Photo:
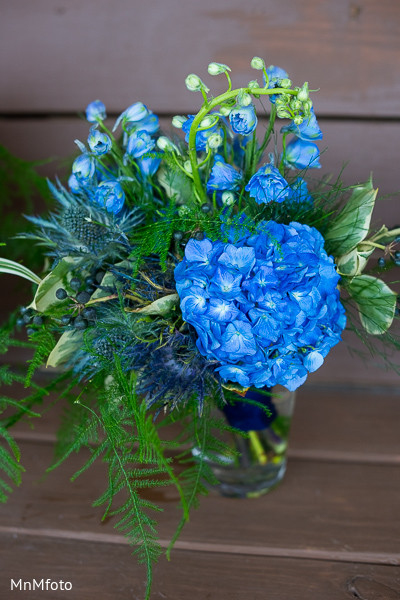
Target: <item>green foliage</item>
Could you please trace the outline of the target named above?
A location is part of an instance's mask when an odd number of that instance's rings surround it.
[[[392,324],[395,314],[397,295],[381,280],[368,275],[361,275],[351,279],[346,285],[348,291],[357,304],[359,311],[361,323],[369,334],[374,335],[380,335],[386,332]]]
[[[35,345],[35,350],[33,358],[28,361],[29,365],[25,381],[25,385],[27,388],[31,384],[33,375],[45,362],[47,358],[52,351],[56,343],[56,341],[52,333],[46,328],[42,327],[41,329],[32,334],[31,339]]]

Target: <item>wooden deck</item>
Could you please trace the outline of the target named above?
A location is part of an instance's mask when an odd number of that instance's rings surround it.
[[[280,487],[262,498],[247,500],[227,499],[213,493],[202,500],[176,545],[169,564],[163,556],[156,568],[152,598],[226,600],[247,598],[257,600],[339,600],[349,598],[372,600],[400,599],[400,522],[398,512],[400,496],[399,387],[371,388],[319,385],[304,386],[299,392],[291,437],[288,471]],[[27,592],[10,590],[11,579],[26,581],[45,579],[69,581],[73,587],[69,592],[28,592],[31,599],[53,598],[115,600],[143,598],[145,576],[123,537],[114,531],[112,521],[101,523],[101,510],[91,508],[91,503],[105,487],[105,473],[102,465],[96,465],[73,484],[68,479],[83,460],[83,455],[76,456],[44,478],[45,470],[52,460],[53,445],[59,412],[54,408],[32,429],[26,424],[19,426],[16,435],[22,449],[22,461],[27,470],[22,485],[0,509],[0,599],[23,597]],[[151,497],[163,507],[158,527],[163,545],[167,544],[178,521],[177,496],[172,489],[151,491]]]

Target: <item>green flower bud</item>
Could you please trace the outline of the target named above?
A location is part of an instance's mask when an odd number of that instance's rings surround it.
[[[235,196],[233,192],[229,191],[224,191],[221,196],[221,200],[223,205],[226,206],[230,206],[234,204],[235,202]]]
[[[259,84],[257,80],[253,80],[248,83],[248,87],[251,89],[257,89],[259,88]]]
[[[302,103],[296,98],[295,98],[291,100],[290,105],[291,109],[295,111],[297,111],[301,109],[302,107]]]
[[[263,70],[265,67],[265,62],[262,58],[258,57],[253,57],[251,61],[251,67],[254,69],[259,70]]]
[[[222,116],[229,116],[230,113],[232,109],[232,107],[230,107],[222,105],[219,110],[219,112],[221,115]]]
[[[289,112],[289,111],[284,108],[278,108],[277,111],[277,116],[280,118],[290,118],[291,116]]]
[[[202,81],[197,75],[193,74],[190,74],[186,77],[185,82],[186,86],[189,91],[201,91],[203,88],[207,93],[210,89],[206,87]]]
[[[164,136],[160,136],[157,140],[156,144],[159,149],[163,151],[179,152],[178,148],[177,147],[168,137]]]
[[[175,128],[181,129],[183,124],[186,122],[187,118],[188,117],[177,115],[172,118],[172,126],[177,127]]]
[[[219,119],[215,116],[208,115],[202,119],[199,126],[202,130],[204,129],[208,129],[214,126],[216,122]]]
[[[237,97],[237,103],[238,105],[243,107],[248,106],[252,103],[252,99],[251,95],[247,93],[242,90],[241,89]]]
[[[309,97],[308,86],[308,82],[305,82],[302,87],[298,93],[297,97],[299,101],[303,102],[307,101]]]
[[[223,137],[218,133],[212,133],[207,139],[207,146],[212,149],[216,149],[220,147],[223,142]]]
[[[292,84],[292,81],[290,79],[286,78],[280,80],[280,87],[285,88],[291,88]]]
[[[208,72],[209,74],[214,76],[231,70],[227,65],[219,63],[213,62],[208,65]]]
[[[293,119],[294,124],[296,125],[300,125],[302,124],[304,119],[303,118],[301,115],[296,115]]]

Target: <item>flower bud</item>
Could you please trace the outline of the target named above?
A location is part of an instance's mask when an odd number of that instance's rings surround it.
[[[295,98],[290,102],[290,106],[292,110],[297,111],[301,109],[302,107],[302,103],[296,98]]]
[[[92,122],[101,121],[106,118],[106,108],[103,102],[99,100],[95,100],[89,104],[86,108],[86,117],[87,121]]]
[[[212,149],[216,149],[220,147],[223,142],[223,137],[218,133],[212,133],[207,139],[207,143],[208,147]]]
[[[168,137],[164,136],[160,136],[157,140],[156,144],[159,149],[163,151],[179,152],[177,147]]]
[[[241,93],[238,95],[237,102],[238,100],[238,105],[244,107],[248,106],[252,104],[252,98],[250,94],[246,93]]]
[[[207,129],[212,127],[217,123],[218,119],[217,117],[209,115],[208,115],[202,119],[199,126],[202,129]]]
[[[232,109],[231,107],[222,105],[219,110],[219,112],[221,115],[222,116],[228,116],[230,113]]]
[[[303,116],[299,115],[296,115],[293,119],[293,123],[296,125],[300,125],[302,124],[304,119]]]
[[[226,206],[230,206],[234,204],[235,202],[235,195],[233,192],[229,191],[224,191],[221,196],[221,200],[223,205]]]
[[[253,57],[251,61],[251,67],[254,69],[259,70],[263,70],[265,66],[265,62],[262,58],[255,56],[257,57]]]
[[[283,88],[291,88],[292,84],[292,81],[288,78],[284,78],[280,80],[280,82],[279,86]]]
[[[313,105],[311,100],[309,99],[303,103],[303,109],[305,113],[306,116],[309,116]]]
[[[253,80],[248,83],[248,87],[251,89],[257,89],[259,88],[259,84],[257,80]]]
[[[297,97],[299,101],[304,102],[308,100],[309,98],[308,86],[308,82],[305,82],[302,87],[298,93]]]
[[[183,124],[187,121],[187,118],[183,116],[177,115],[173,117],[172,122],[172,126],[174,126],[176,128],[181,129]]]
[[[189,91],[201,91],[203,84],[201,80],[197,75],[193,74],[190,74],[186,77],[185,82],[186,86]]]
[[[208,65],[208,73],[213,76],[221,74],[231,70],[227,65],[219,63],[213,62]]]
[[[280,118],[290,118],[291,116],[288,110],[287,111],[284,107],[280,108],[280,106],[277,110],[277,116]]]

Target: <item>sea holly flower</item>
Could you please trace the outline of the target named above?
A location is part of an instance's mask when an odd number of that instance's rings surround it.
[[[284,160],[285,160],[285,165],[293,169],[320,168],[321,166],[319,161],[320,153],[317,145],[312,142],[303,141],[299,138],[293,138],[287,146]]]
[[[292,391],[304,382],[308,374],[319,367],[330,350],[339,340],[346,322],[345,313],[340,301],[337,286],[339,279],[333,259],[325,253],[322,235],[314,228],[294,222],[286,225],[271,221],[259,223],[256,233],[244,232],[239,242],[227,244],[205,238],[201,241],[190,240],[185,251],[185,258],[175,268],[176,287],[180,298],[183,317],[198,333],[197,348],[206,358],[220,363],[216,369],[223,381],[238,383],[243,386],[270,387],[280,383]]]
[[[88,139],[88,144],[92,152],[96,155],[100,156],[108,153],[112,145],[110,137],[106,134],[97,130],[96,127],[92,127],[89,134]]]
[[[136,131],[129,136],[127,145],[126,152],[129,156],[136,159],[151,151],[155,146],[155,141],[151,137],[146,131]]]
[[[214,158],[214,164],[211,170],[210,178],[207,183],[207,192],[211,193],[215,190],[221,191],[228,190],[236,190],[241,179],[241,174],[233,167],[225,162],[223,157],[217,153]]]
[[[289,184],[282,176],[277,168],[270,164],[267,164],[260,168],[252,177],[244,189],[249,192],[249,194],[258,204],[267,203],[274,201],[280,203],[290,196],[291,192]]]
[[[105,181],[100,183],[95,192],[94,200],[97,205],[105,209],[107,212],[117,214],[122,210],[125,199],[125,194],[121,184],[117,181]]]
[[[301,124],[298,125],[297,126],[293,120],[289,125],[281,128],[281,133],[289,132],[295,134],[299,138],[304,141],[310,141],[319,140],[323,138],[323,134],[318,124],[313,108],[311,108],[311,112],[309,117],[304,119]]]
[[[145,119],[149,116],[150,112],[144,104],[140,102],[136,102],[129,107],[124,111],[121,114],[116,121],[112,131],[115,131],[118,127],[121,122],[123,126],[137,123]]]
[[[241,106],[237,108],[232,109],[229,114],[229,119],[231,127],[235,134],[239,134],[244,136],[248,135],[254,131],[256,127],[258,122],[254,106],[250,104],[246,106]]]
[[[95,100],[89,104],[86,108],[86,115],[87,121],[94,123],[106,119],[107,115],[106,114],[106,108],[103,102],[99,100]]]
[[[73,163],[72,168],[72,174],[75,176],[79,183],[86,183],[92,180],[95,174],[96,167],[94,158],[86,153],[77,157]]]

